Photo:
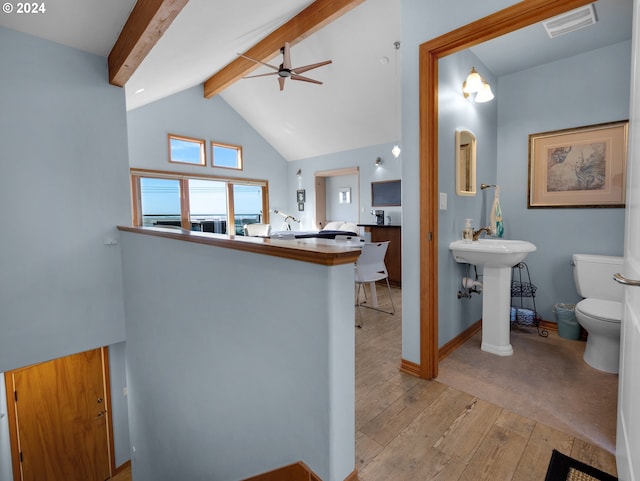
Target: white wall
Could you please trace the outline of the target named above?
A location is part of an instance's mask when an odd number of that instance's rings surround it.
[[[127,320],[127,359],[131,442],[136,449],[132,460],[134,480],[240,480],[302,459],[325,481],[342,481],[355,467],[355,427],[353,263],[331,267],[239,251],[123,232],[124,285]]]

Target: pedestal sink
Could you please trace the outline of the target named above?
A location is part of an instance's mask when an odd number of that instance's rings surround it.
[[[510,341],[511,268],[520,262],[531,252],[536,251],[536,246],[528,241],[518,240],[492,239],[481,239],[473,242],[460,240],[451,242],[449,247],[456,262],[479,265],[483,267],[482,343],[481,350],[503,356],[508,356],[514,354]]]

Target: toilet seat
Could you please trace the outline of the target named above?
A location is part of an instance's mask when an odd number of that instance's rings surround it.
[[[581,313],[586,316],[596,319],[603,322],[617,323],[618,325],[621,321],[622,313],[622,302],[598,299],[588,298],[579,302],[576,306],[576,311]]]

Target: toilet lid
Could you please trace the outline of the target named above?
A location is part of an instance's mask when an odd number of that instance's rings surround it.
[[[622,302],[589,298],[581,301],[576,305],[576,310],[587,316],[603,321],[609,322],[620,323],[622,315]]]

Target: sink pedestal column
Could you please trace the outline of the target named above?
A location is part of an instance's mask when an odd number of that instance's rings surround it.
[[[514,354],[510,341],[510,318],[511,296],[511,267],[489,267],[485,265],[483,269],[483,296],[482,319],[482,339],[481,350],[501,356],[508,356]]]

